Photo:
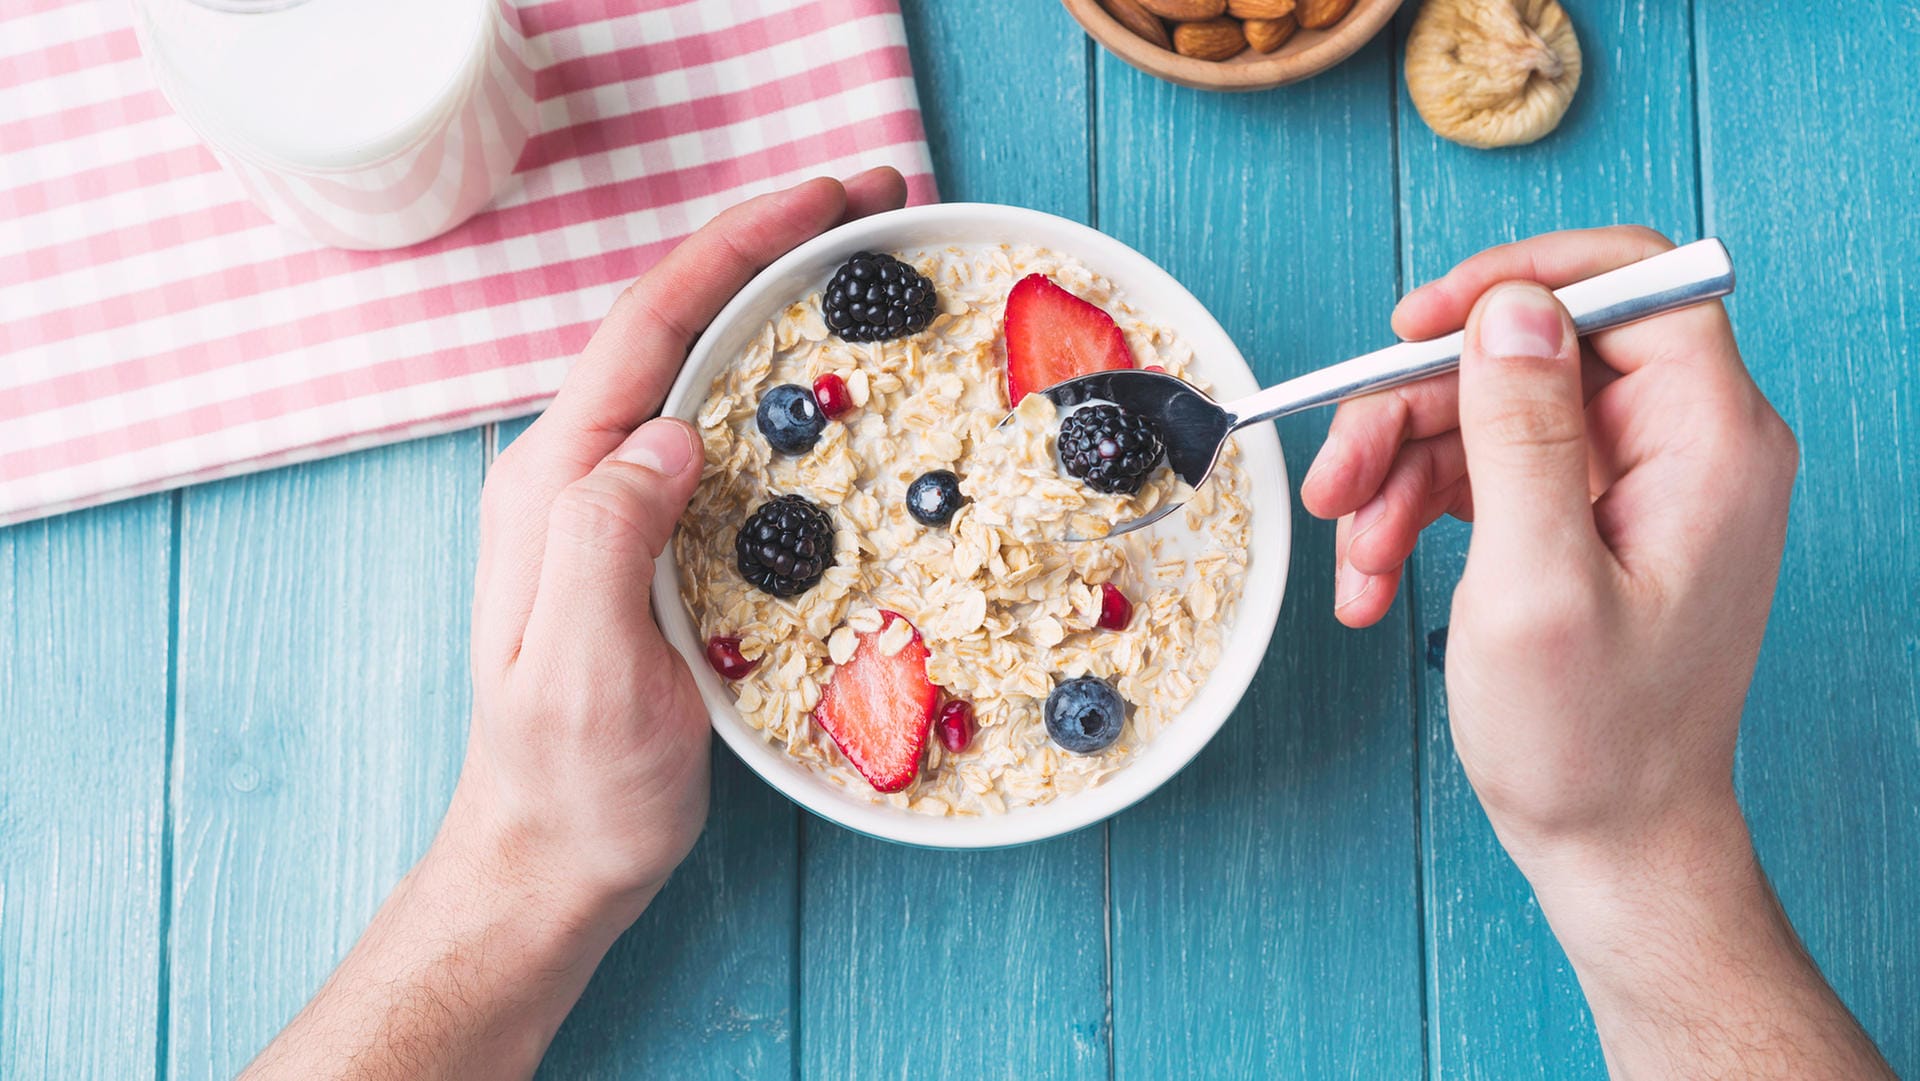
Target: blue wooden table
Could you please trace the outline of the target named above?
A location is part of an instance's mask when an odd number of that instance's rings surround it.
[[[1397,68],[1408,15],[1342,67],[1296,88],[1233,98],[1180,89],[1145,77],[1088,44],[1057,4],[917,1],[905,11],[937,167],[946,197],[1019,203],[1091,222],[1159,260],[1209,305],[1270,380],[1383,343],[1394,298],[1480,247],[1553,228],[1630,221],[1727,240],[1741,274],[1733,321],[1761,384],[1800,436],[1804,457],[1780,588],[1746,719],[1737,776],[1764,861],[1807,945],[1898,1070],[1920,1078],[1920,159],[1920,14],[1901,0],[1853,3],[1827,20],[1777,2],[1573,2],[1588,62],[1580,95],[1560,131],[1534,147],[1486,154],[1439,141],[1410,108]],[[1294,578],[1265,670],[1237,715],[1197,762],[1153,799],[1100,827],[1022,850],[963,855],[913,851],[861,838],[801,813],[720,752],[712,824],[691,861],[609,959],[554,1045],[547,1077],[1562,1078],[1599,1075],[1601,1058],[1575,983],[1524,883],[1500,851],[1450,751],[1443,684],[1427,643],[1445,621],[1467,529],[1446,527],[1421,543],[1405,600],[1374,630],[1342,631],[1330,617],[1331,528],[1300,517]],[[229,1077],[315,989],[431,835],[456,775],[470,702],[465,647],[479,490],[492,453],[521,429],[503,425],[177,492],[0,532],[0,1078]],[[1282,424],[1289,459],[1303,466],[1324,431],[1325,414]]]

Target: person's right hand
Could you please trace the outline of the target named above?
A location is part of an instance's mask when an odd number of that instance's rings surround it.
[[[1483,252],[1402,299],[1393,326],[1405,338],[1424,338],[1467,326],[1460,374],[1372,396],[1342,405],[1301,493],[1314,514],[1340,518],[1336,599],[1341,620],[1361,626],[1384,616],[1418,531],[1449,508],[1474,521],[1466,570],[1454,597],[1447,652],[1448,705],[1458,755],[1499,833],[1521,863],[1565,839],[1599,846],[1632,845],[1685,823],[1737,821],[1731,779],[1735,740],[1777,573],[1798,452],[1792,435],[1749,377],[1722,306],[1709,303],[1593,336],[1584,353],[1551,289],[1673,247],[1649,229],[1616,228],[1549,235]]]
[[[1474,520],[1466,568],[1454,596],[1447,654],[1447,702],[1455,749],[1497,833],[1529,881],[1586,994],[1614,1077],[1893,1078],[1893,1074],[1801,947],[1758,864],[1731,783],[1736,738],[1778,571],[1798,453],[1794,438],[1749,377],[1720,304],[1701,305],[1578,341],[1551,289],[1672,248],[1667,239],[1642,228],[1616,228],[1545,236],[1481,253],[1401,300],[1393,325],[1407,339],[1466,328],[1460,373],[1343,404],[1302,492],[1313,513],[1337,518],[1336,615],[1355,627],[1384,616],[1418,531],[1446,510]]]

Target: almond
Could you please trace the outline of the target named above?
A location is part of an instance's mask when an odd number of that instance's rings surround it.
[[[1243,30],[1250,45],[1261,53],[1270,53],[1275,51],[1293,35],[1297,28],[1297,20],[1289,15],[1278,19],[1246,19],[1243,24]]]
[[[1300,27],[1311,29],[1319,29],[1331,26],[1339,21],[1346,15],[1353,5],[1354,0],[1298,0],[1296,13]]]
[[[1138,0],[1100,0],[1101,6],[1119,23],[1137,36],[1162,49],[1172,49],[1172,43],[1162,20],[1150,11]]]
[[[1214,18],[1200,21],[1182,22],[1175,26],[1173,33],[1174,50],[1179,54],[1201,60],[1218,61],[1229,59],[1243,51],[1248,46],[1239,22],[1228,18]]]
[[[1138,0],[1139,4],[1154,14],[1175,21],[1194,21],[1212,19],[1225,13],[1227,0]]]
[[[1227,14],[1243,20],[1278,20],[1294,14],[1297,0],[1227,0]]]

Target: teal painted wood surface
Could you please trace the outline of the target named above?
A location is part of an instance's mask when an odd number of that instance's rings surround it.
[[[1913,433],[1920,428],[1918,90],[1888,73],[1911,68],[1920,24],[1893,0],[1858,5],[1832,34],[1805,35],[1778,5],[1585,3],[1572,12],[1588,53],[1586,84],[1563,129],[1536,147],[1484,154],[1437,141],[1412,111],[1397,76],[1405,22],[1338,70],[1305,85],[1242,98],[1206,95],[1153,82],[1091,47],[1054,3],[1002,8],[986,43],[972,6],[907,0],[909,39],[943,195],[1032,205],[1096,224],[1161,261],[1211,306],[1264,376],[1278,377],[1382,342],[1395,293],[1490,243],[1551,228],[1638,219],[1680,236],[1724,235],[1742,272],[1733,318],[1755,373],[1800,435],[1804,458],[1785,570],[1741,745],[1740,783],[1764,860],[1814,954],[1904,1075],[1920,1074],[1920,918],[1904,900],[1920,891],[1920,639]],[[1330,619],[1331,529],[1299,516],[1290,596],[1265,671],[1223,735],[1168,789],[1105,826],[1015,852],[953,856],[891,848],[801,814],[719,750],[713,820],[693,857],[599,972],[543,1067],[546,1078],[983,1076],[1148,1079],[1231,1076],[1512,1078],[1597,1076],[1599,1053],[1570,972],[1451,758],[1441,680],[1425,662],[1425,635],[1443,624],[1467,532],[1456,526],[1423,542],[1404,602],[1381,628],[1353,634]],[[431,835],[456,773],[470,701],[464,660],[478,490],[491,445],[519,434],[515,423],[0,531],[0,1077],[228,1077],[301,1005]],[[1324,414],[1282,424],[1289,464],[1303,469],[1325,428]]]
[[[1909,3],[1866,5],[1820,35],[1793,35],[1754,8],[1712,4],[1697,12],[1706,229],[1726,237],[1742,278],[1731,308],[1749,366],[1801,441],[1801,463],[1780,584],[1747,713],[1736,774],[1763,863],[1814,958],[1903,1076],[1920,1077],[1920,912],[1908,900],[1920,892],[1920,520],[1913,495],[1920,476],[1920,116],[1920,94],[1870,76],[1920,61],[1920,14]]]
[[[1490,153],[1464,148],[1435,137],[1400,89],[1400,164],[1405,278],[1410,289],[1485,247],[1549,231],[1629,222],[1651,225],[1682,241],[1698,235],[1688,14],[1681,4],[1615,1],[1571,8],[1587,60],[1578,97],[1559,129],[1535,145]],[[1417,660],[1421,681],[1421,789],[1423,797],[1429,1053],[1433,1077],[1490,1079],[1604,1076],[1599,1047],[1580,989],[1528,886],[1500,847],[1451,749],[1442,671]],[[1465,558],[1468,529],[1451,522],[1419,543],[1409,581],[1413,602],[1407,612],[1415,649],[1448,621],[1451,596]]]
[[[223,1078],[236,1073],[309,998],[432,836],[458,773],[470,696],[465,647],[482,457],[480,432],[468,432],[202,487],[184,493],[180,549],[169,1024],[165,1035],[169,1078]]]
[[[796,961],[796,809],[716,742],[711,815],[706,833],[647,912],[616,944],[557,1035],[538,1076],[554,1079],[785,1077],[789,1074],[796,1041],[793,996]]]
[[[1296,510],[1293,560],[1282,617],[1260,676],[1232,719],[1195,763],[1159,793],[1112,823],[1115,1076],[1127,1077],[1413,1077],[1421,1072],[1417,829],[1411,707],[1404,628],[1392,625],[1348,632],[1331,618],[1332,529]],[[1097,69],[1099,224],[1162,264],[1214,312],[1267,384],[1377,345],[1396,295],[1390,54],[1383,39],[1322,79],[1260,95],[1225,96],[1169,86],[1102,54]],[[1327,414],[1292,419],[1280,426],[1289,467],[1303,471],[1324,433]]]
[[[176,496],[158,496],[0,531],[0,1078],[153,1078],[156,1072],[167,920],[165,855],[171,511]]]

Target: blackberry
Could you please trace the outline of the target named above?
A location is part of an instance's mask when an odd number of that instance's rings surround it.
[[[834,565],[834,525],[829,513],[800,495],[787,494],[764,502],[740,529],[736,539],[736,564],[743,577],[758,589],[779,597],[797,596],[816,585],[826,570]]]
[[[937,310],[933,282],[891,255],[859,252],[842,265],[831,280],[823,299],[823,316],[828,326],[844,340],[852,342],[883,341],[910,336],[926,328]]]
[[[1074,411],[1061,422],[1058,437],[1059,454],[1067,472],[1102,493],[1133,494],[1164,458],[1165,448],[1156,424],[1142,416],[1112,404],[1097,404]]]

